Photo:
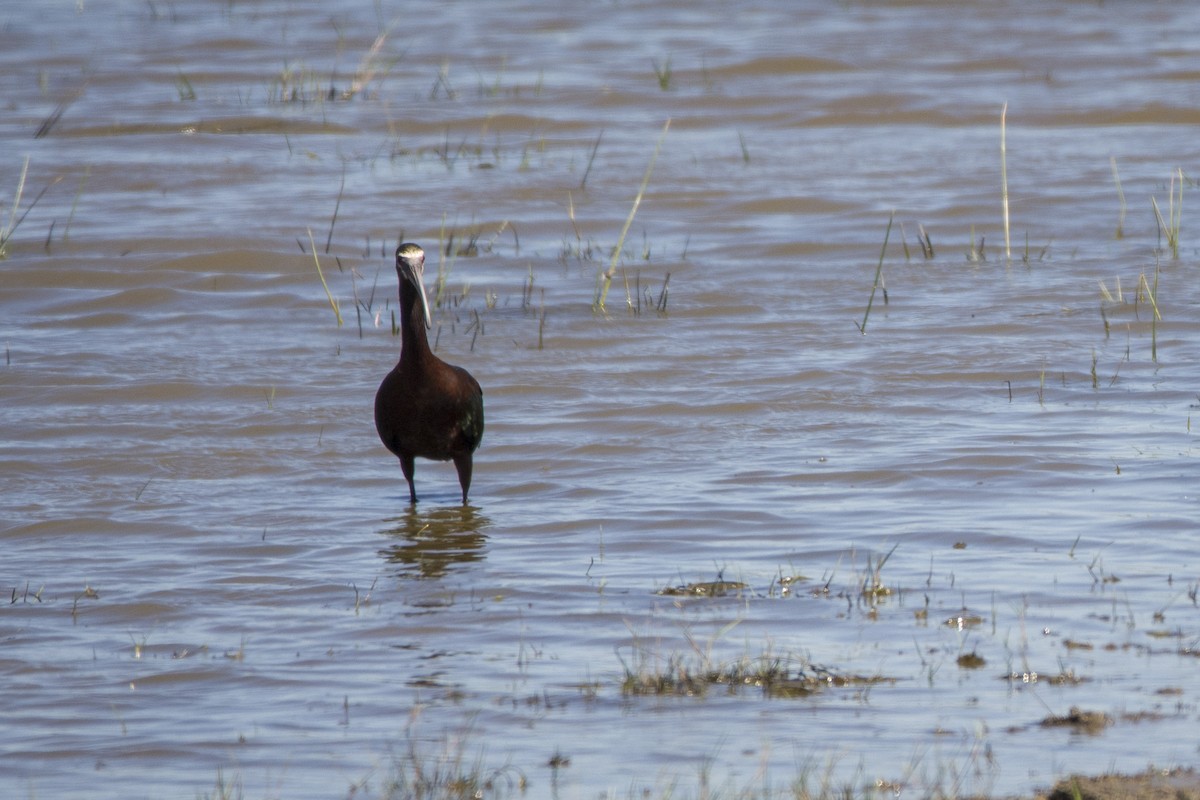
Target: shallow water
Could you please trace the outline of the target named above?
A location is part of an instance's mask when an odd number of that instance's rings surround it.
[[[0,784],[12,797],[191,796],[235,782],[247,797],[380,796],[415,755],[428,768],[440,758],[497,778],[491,794],[596,798],[791,782],[1006,793],[1048,785],[1059,774],[1195,764],[1199,499],[1192,417],[1200,407],[1200,279],[1190,233],[1192,166],[1200,154],[1200,12],[1185,4],[472,5],[328,9],[327,3],[90,3],[0,11],[0,222],[19,222],[0,263]],[[390,254],[401,237],[428,251],[446,279],[435,325],[439,354],[470,369],[485,388],[487,426],[469,507],[459,506],[452,465],[419,462],[412,510],[396,463],[377,441],[369,411],[400,341],[391,334],[396,285]],[[778,657],[791,670],[872,679],[797,698],[711,686],[704,696],[634,695],[622,691],[626,670],[651,675]],[[593,311],[594,292],[667,120],[671,120],[603,313]],[[1181,244],[1176,257],[1159,231],[1150,198],[1169,216],[1173,173],[1185,177]],[[1000,109],[1006,104],[1012,259],[1005,259],[1000,205]],[[1113,717],[1092,735],[1039,723],[1075,707]],[[658,593],[718,579],[747,587],[722,598]],[[865,317],[890,214],[882,285]],[[312,243],[341,314],[340,326],[320,284]],[[30,159],[17,217],[9,218],[25,157]],[[886,592],[862,593],[877,567]],[[922,257],[919,226],[930,234],[932,259]],[[964,669],[959,655],[977,653],[985,664]]]

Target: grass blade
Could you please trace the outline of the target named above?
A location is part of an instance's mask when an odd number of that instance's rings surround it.
[[[624,225],[613,253],[607,270],[601,272],[598,276],[598,286],[593,308],[603,312],[607,296],[612,280],[616,273],[616,267],[623,247],[623,243],[631,226],[647,187],[663,142],[672,120],[668,119],[665,123],[646,170],[640,187]]]
[[[882,273],[882,268],[887,246],[894,220],[894,210],[889,217],[889,220],[873,284],[872,289],[862,323],[856,325],[862,334],[865,335],[867,322],[877,290],[880,285]]]
[[[1007,101],[1002,108],[1001,121],[1000,154],[1001,158],[1002,204],[1003,223],[1005,243],[1006,261],[1011,261],[1009,202],[1007,178],[1006,157],[1006,125]]]
[[[36,206],[48,190],[62,180],[62,176],[56,177],[41,190],[26,209],[17,217],[26,181],[30,157],[27,156],[25,160],[14,196],[13,204],[7,225],[0,229],[0,259],[6,258],[6,247],[16,230],[28,215]]]
[[[585,188],[587,179],[590,174],[593,164],[603,137],[604,130],[602,129],[594,142],[587,164],[580,182],[579,187],[582,191]]]
[[[311,229],[310,226],[307,230],[310,241],[310,246],[317,272],[328,299],[335,314],[338,327],[342,326],[343,320],[338,303],[329,289],[320,265]]]

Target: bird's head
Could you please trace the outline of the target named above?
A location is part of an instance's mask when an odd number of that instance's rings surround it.
[[[396,268],[400,281],[406,281],[414,287],[417,291],[426,327],[431,329],[431,320],[427,298],[423,282],[423,277],[425,254],[422,248],[414,243],[401,243],[396,250]]]

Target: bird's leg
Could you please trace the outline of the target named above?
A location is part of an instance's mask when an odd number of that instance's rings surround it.
[[[467,505],[467,499],[472,476],[472,457],[471,453],[455,456],[454,460],[462,492],[462,496],[463,506]]]
[[[407,482],[410,493],[410,503],[415,504],[418,499],[415,492],[414,479],[414,457],[411,455],[400,455],[399,457],[403,474]]]

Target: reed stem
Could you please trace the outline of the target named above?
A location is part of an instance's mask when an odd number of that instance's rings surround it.
[[[1008,103],[1006,101],[1002,109],[1001,122],[1000,151],[1002,190],[1002,206],[1006,261],[1011,262],[1010,226],[1009,203],[1006,160],[1006,116]]]
[[[649,163],[647,167],[640,187],[612,254],[608,268],[599,273],[597,291],[593,307],[594,310],[605,311],[606,298],[623,248],[623,244],[641,202],[650,179],[663,142],[672,121],[668,118],[659,137]]]
[[[894,209],[890,216],[884,239],[878,264],[871,292],[863,320],[861,324],[855,323],[861,334],[865,335],[867,322],[873,303],[876,292],[880,285],[882,273],[882,268],[887,246],[894,220]]]
[[[338,327],[342,327],[343,319],[337,302],[329,289],[321,268],[311,228],[310,226],[307,230],[310,241],[310,246],[317,272],[328,299],[336,317]]]

